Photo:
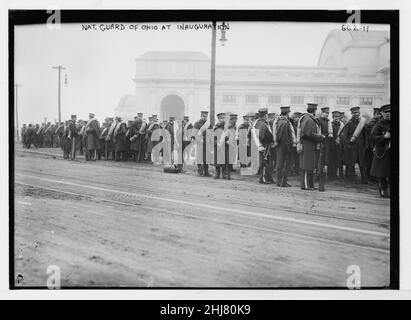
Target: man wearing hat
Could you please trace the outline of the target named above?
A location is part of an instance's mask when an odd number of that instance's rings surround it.
[[[270,178],[270,182],[272,183],[276,183],[273,178],[274,169],[276,164],[277,154],[275,142],[270,146],[270,151],[269,163],[267,167],[268,172],[269,170],[268,177]],[[268,115],[268,122],[274,137],[276,128],[275,127],[278,120],[278,115],[274,112],[269,112]]]
[[[193,130],[193,126],[189,120],[189,116],[184,116],[182,121],[181,122],[181,129],[179,126],[178,131],[176,135],[182,143],[182,160],[180,164],[178,164],[178,168],[181,172],[183,169],[183,165],[185,156],[184,154],[185,148],[189,146],[191,143],[191,138],[190,134],[192,128]],[[187,152],[189,151],[187,148]]]
[[[294,174],[298,176],[300,175],[299,158],[299,153],[298,155],[296,146],[293,146],[291,153],[291,166],[290,171]],[[294,132],[296,136],[297,134],[297,129],[299,120],[302,114],[301,112],[294,112],[291,117],[290,120],[293,126]]]
[[[382,114],[381,116],[380,108],[373,108],[373,118],[369,119],[366,123],[364,128],[366,137],[365,163],[366,169],[366,174],[368,181],[372,183],[376,183],[377,182],[376,178],[370,175],[370,171],[374,155],[373,152],[373,145],[370,138],[371,132],[373,128],[378,122],[378,121],[382,119]]]
[[[202,150],[199,152],[197,149],[196,156],[196,161],[197,165],[198,175],[201,176],[211,177],[211,174],[209,172],[209,167],[207,163],[206,144],[207,143],[206,139],[207,129],[212,129],[211,123],[207,120],[208,116],[208,111],[201,111],[200,120],[194,123],[193,128],[198,130],[197,135],[192,135],[191,140],[200,139],[200,143],[197,147],[200,145],[200,148],[202,145]]]
[[[138,115],[134,117],[134,120],[131,125],[128,129],[126,133],[127,139],[129,140],[130,144],[129,149],[130,147],[130,154],[135,162],[139,162],[140,160],[140,138],[139,140],[141,125],[142,127],[142,120]]]
[[[70,157],[72,161],[75,157],[78,135],[76,123],[77,117],[76,115],[71,115],[71,119],[68,123],[68,130],[69,132],[67,138],[67,143],[68,153]]]
[[[147,149],[147,124],[143,117],[143,113],[138,113],[137,115],[138,117],[141,121],[141,126],[139,130],[138,143],[138,161],[141,162],[145,160],[147,160],[147,153],[146,155]]]
[[[370,137],[371,141],[374,146],[374,155],[372,164],[370,172],[370,175],[377,178],[379,183],[379,188],[380,196],[386,198],[390,197],[390,194],[388,186],[390,182],[390,150],[391,146],[390,137],[390,122],[391,118],[390,107],[390,103],[381,107],[382,118],[372,129]]]
[[[337,179],[337,170],[338,172],[338,177],[343,179],[343,164],[342,159],[343,155],[342,151],[342,147],[339,140],[339,135],[343,128],[344,124],[341,120],[341,113],[338,111],[333,111],[332,114],[331,129],[332,127],[332,136],[329,140],[329,148],[328,169],[327,171],[328,179]]]
[[[87,123],[85,128],[87,152],[86,153],[86,161],[90,161],[91,160],[96,161],[97,157],[97,151],[99,148],[99,143],[100,127],[98,122],[94,117],[96,116],[92,113],[89,113],[89,120]]]
[[[325,138],[323,142],[323,149],[321,163],[328,166],[329,162],[330,145],[330,141],[333,137],[331,122],[329,118],[330,108],[328,107],[322,107],[321,109],[321,113],[318,119],[321,134],[325,136]]]
[[[238,130],[240,133],[241,131],[239,130],[247,130],[247,139],[244,141],[240,140],[239,143],[242,143],[247,150],[247,156],[250,157],[251,155],[251,146],[249,138],[250,118],[250,113],[249,113],[243,116],[243,122],[239,125]],[[241,163],[240,166],[242,167],[246,167],[247,165],[248,164]]]
[[[366,136],[364,128],[367,120],[360,115],[360,107],[357,106],[350,109],[352,114],[352,117],[347,123],[344,127],[341,133],[340,138],[344,146],[344,159],[347,169],[347,173],[348,177],[355,177],[355,164],[358,163],[359,165],[361,177],[361,183],[368,184],[365,169],[365,158],[366,140]]]
[[[114,130],[113,138],[115,154],[115,161],[117,162],[121,160],[123,161],[127,161],[128,159],[127,148],[127,139],[126,135],[127,131],[127,125],[124,121],[123,122],[121,117],[118,117],[116,126]]]
[[[315,117],[315,113],[317,109],[317,104],[313,103],[307,103],[307,113],[303,114],[300,119],[300,123],[297,129],[297,142],[302,145],[302,151],[300,155],[301,181],[301,189],[306,190],[315,190],[314,183],[314,170],[317,166],[317,162],[319,154],[320,147],[323,140],[324,136],[320,134],[320,130]]]
[[[259,153],[259,175],[260,173],[259,183],[264,184],[271,184],[272,178],[270,175],[270,148],[274,141],[273,134],[267,120],[268,108],[261,108],[258,110],[259,118],[254,125],[254,129],[259,132],[257,144]],[[255,130],[253,133],[253,137],[255,140]]]
[[[106,119],[105,117],[105,121],[102,126],[102,130],[99,138],[100,150],[98,159],[100,160],[102,155],[105,160],[108,156],[107,149],[107,138],[110,127],[112,122],[112,118],[107,117]]]
[[[160,127],[158,123],[158,119],[157,115],[152,115],[151,120],[151,121],[148,125],[147,132],[148,148],[147,146],[148,157],[151,161],[151,154],[153,147],[159,143],[159,141],[152,141],[151,139],[152,135],[155,130],[160,129]]]
[[[281,187],[290,187],[287,181],[288,172],[290,168],[291,160],[291,153],[293,145],[295,145],[296,141],[294,130],[292,124],[289,119],[290,106],[282,106],[280,116],[276,119],[274,139],[274,144],[278,146],[276,146],[276,159],[277,181],[277,185]]]
[[[222,171],[223,179],[230,179],[230,172],[228,164],[228,146],[225,145],[228,139],[225,135],[225,130],[229,126],[225,119],[226,115],[225,113],[217,113],[217,122],[213,129],[215,133],[218,130],[220,131],[220,134],[214,134],[214,156],[215,174],[214,179],[219,179]],[[225,162],[221,164],[222,160],[218,155],[224,153],[224,158]]]

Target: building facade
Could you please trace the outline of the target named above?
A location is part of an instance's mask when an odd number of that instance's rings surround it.
[[[216,112],[233,112],[242,115],[252,111],[256,112],[259,107],[266,106],[270,111],[278,112],[281,105],[290,105],[293,111],[305,111],[306,102],[316,102],[321,106],[328,106],[333,110],[348,112],[351,107],[360,106],[364,114],[372,115],[372,107],[377,107],[390,102],[390,53],[389,32],[378,31],[370,32],[354,32],[334,30],[329,33],[324,43],[316,66],[228,66],[216,65],[216,96],[215,100]],[[125,118],[131,118],[138,112],[143,112],[145,118],[153,114],[158,114],[161,121],[172,115],[180,119],[187,114],[191,120],[198,119],[200,110],[209,110],[210,92],[210,60],[205,54],[198,52],[163,52],[148,52],[136,59],[136,71],[134,79],[135,93],[123,96],[115,112]]]

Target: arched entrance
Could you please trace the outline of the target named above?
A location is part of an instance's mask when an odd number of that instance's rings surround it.
[[[184,102],[179,96],[174,94],[170,94],[163,98],[162,102],[161,103],[161,109],[160,107],[161,112],[160,116],[162,120],[168,120],[170,116],[174,116],[177,120],[182,120],[184,116],[185,107]]]

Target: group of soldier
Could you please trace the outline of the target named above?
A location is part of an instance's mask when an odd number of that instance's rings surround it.
[[[390,168],[390,104],[374,109],[373,118],[367,120],[361,115],[360,107],[351,107],[351,118],[347,120],[343,112],[333,111],[330,118],[330,108],[324,107],[317,111],[317,104],[308,103],[306,113],[295,112],[291,113],[291,106],[281,106],[279,115],[273,112],[269,113],[267,108],[260,108],[257,113],[251,112],[243,116],[243,122],[237,126],[238,114],[217,113],[217,122],[213,126],[208,118],[208,111],[201,111],[200,119],[192,124],[186,115],[181,122],[180,129],[183,135],[193,129],[196,133],[185,138],[183,142],[183,150],[197,139],[202,139],[202,149],[195,158],[198,176],[211,177],[207,159],[206,130],[230,130],[238,133],[235,138],[239,141],[238,132],[242,129],[247,131],[246,148],[249,157],[252,143],[257,145],[259,166],[258,172],[260,184],[276,184],[281,187],[290,187],[287,177],[291,174],[300,175],[302,190],[316,190],[313,179],[354,179],[356,175],[355,164],[358,164],[362,184],[378,183],[381,197],[389,197]],[[160,140],[150,138],[156,129],[166,129],[173,141],[175,116],[159,124],[158,116],[154,115],[145,120],[142,113],[138,113],[133,121],[124,122],[120,117],[108,118],[100,125],[91,112],[88,121],[78,120],[75,115],[63,123],[23,126],[21,133],[24,147],[29,148],[33,143],[35,147],[62,147],[64,158],[75,159],[76,150],[90,162],[102,159],[120,161],[132,160],[138,162],[151,160],[151,152]],[[217,137],[214,137],[214,152],[215,178],[231,179],[231,173],[235,171],[232,161],[217,162]],[[225,159],[230,159],[228,137],[225,137]],[[248,167],[251,163],[241,163],[241,167]],[[176,166],[182,171],[182,163]]]

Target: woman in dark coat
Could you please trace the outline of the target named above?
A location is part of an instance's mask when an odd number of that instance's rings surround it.
[[[372,164],[371,166],[370,175],[379,179],[379,189],[381,197],[389,197],[388,187],[390,175],[390,149],[391,145],[390,138],[390,105],[386,105],[381,107],[381,111],[383,115],[383,119],[376,124],[371,131],[370,138],[372,145],[374,145],[373,152],[374,155]]]

